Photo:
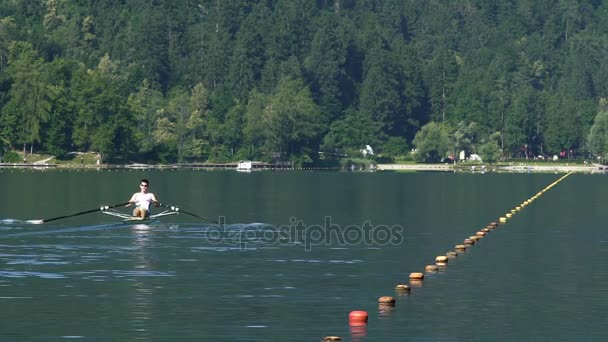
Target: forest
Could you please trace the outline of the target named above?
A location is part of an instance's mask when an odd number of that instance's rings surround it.
[[[480,154],[488,160],[558,156],[565,158],[607,156],[608,141],[608,4],[601,0],[185,0],[5,0],[0,3],[0,154],[15,151],[47,153],[62,158],[72,151],[98,151],[108,163],[143,162],[168,163],[249,160],[289,160],[302,165],[337,156],[358,154],[367,144],[373,147],[376,156],[388,159],[410,158],[431,163],[462,152]]]

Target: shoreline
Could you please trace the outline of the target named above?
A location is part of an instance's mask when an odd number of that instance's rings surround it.
[[[465,165],[441,164],[387,164],[378,164],[378,170],[385,171],[424,171],[465,172],[482,173],[487,172],[530,173],[568,173],[572,172],[585,173],[604,173],[608,171],[608,167],[598,164],[594,164],[580,165],[576,164],[572,165],[520,165],[500,165],[496,166],[478,165],[473,165],[469,166]]]
[[[509,173],[568,173],[572,172],[583,173],[604,173],[608,172],[608,166],[604,166],[600,164],[589,164],[585,165],[575,164],[571,165],[567,164],[555,165],[546,164],[540,165],[500,165],[496,166],[482,165],[426,164],[377,164],[376,171],[432,172],[459,172],[482,173],[488,172]],[[0,170],[5,169],[49,169],[82,170],[120,169],[131,170],[148,170],[152,169],[163,170],[191,169],[218,170],[237,170],[237,163],[216,164],[212,163],[163,164],[86,164],[82,165],[74,164],[22,163],[0,163]],[[341,170],[336,168],[308,168],[296,169],[281,167],[273,168],[265,166],[250,171],[273,170]],[[369,172],[369,170],[363,170]]]

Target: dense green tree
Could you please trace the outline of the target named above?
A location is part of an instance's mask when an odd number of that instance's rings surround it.
[[[22,123],[24,144],[23,146],[25,154],[25,142],[30,142],[30,152],[32,152],[34,142],[40,142],[40,126],[49,119],[50,100],[49,102],[50,87],[46,82],[44,72],[44,63],[41,59],[37,57],[37,53],[29,43],[21,42],[13,42],[10,47],[10,53],[9,66],[7,71],[12,80],[10,95],[12,100],[19,109],[23,116]]]
[[[243,138],[242,134],[244,125],[244,113],[247,107],[239,103],[231,108],[227,114],[224,122],[221,128],[223,135],[224,146],[229,150],[230,158],[234,158],[236,152],[243,143]]]
[[[381,133],[388,135],[402,133],[406,121],[404,111],[403,101],[400,91],[401,87],[400,82],[400,69],[392,59],[390,53],[381,47],[374,47],[366,58],[365,67],[366,70],[361,91],[361,102],[360,109],[365,112],[369,113],[373,119],[379,123],[381,129]]]
[[[409,150],[409,146],[406,139],[401,137],[389,137],[387,141],[383,144],[381,152],[383,156],[396,157],[404,157],[408,155],[410,151]]]
[[[457,124],[455,131],[452,134],[453,150],[457,156],[461,151],[465,151],[465,155],[469,155],[473,153],[477,153],[481,139],[481,134],[479,125],[475,122],[467,123],[462,121]]]
[[[73,116],[73,105],[68,93],[68,89],[62,85],[52,87],[51,98],[52,105],[49,114],[49,121],[42,132],[43,139],[45,142],[45,150],[59,159],[64,158],[70,150]]]
[[[159,111],[163,105],[163,97],[161,92],[153,88],[148,80],[144,80],[139,88],[133,93],[129,97],[127,102],[129,109],[137,123],[136,140],[139,141],[140,152],[146,154],[154,150],[155,142],[153,137],[156,127]]]
[[[303,0],[277,0],[274,8],[274,12],[270,19],[271,23],[269,27],[271,31],[267,32],[270,42],[268,45],[268,56],[279,61],[285,60],[291,56],[297,56],[306,55],[310,45],[311,37],[311,29],[309,23],[313,22],[313,18],[315,7],[313,1]]]
[[[421,129],[416,135],[413,142],[416,148],[416,160],[424,162],[439,162],[445,158],[450,150],[450,145],[448,132],[446,130],[442,125],[434,122],[430,122],[421,128]]]
[[[15,20],[11,17],[0,18],[0,75],[2,75],[6,68],[9,60],[10,44],[15,34],[16,28]]]
[[[243,131],[244,135],[244,142],[243,151],[241,154],[245,155],[249,159],[260,158],[262,155],[262,151],[266,149],[264,145],[266,141],[265,136],[265,132],[267,127],[263,117],[265,108],[268,101],[267,96],[254,89],[253,89],[249,96],[248,102],[245,111],[245,122]]]
[[[324,138],[322,146],[322,150],[326,152],[340,152],[351,149],[358,149],[362,148],[366,145],[377,146],[380,144],[380,126],[367,112],[363,112],[349,107],[342,119],[334,121],[331,125],[328,133]]]
[[[338,18],[332,14],[321,18],[318,30],[315,34],[311,44],[311,50],[305,62],[305,66],[314,81],[313,93],[317,103],[321,104],[324,124],[327,124],[339,117],[342,111],[343,99],[344,101],[342,90],[346,82],[346,74],[344,68],[346,62],[347,52],[347,43],[340,35]]]
[[[110,118],[124,112],[124,107],[127,101],[121,92],[121,79],[118,73],[117,64],[106,55],[100,61],[95,70],[88,69],[83,66],[74,73],[73,84],[73,94],[75,105],[78,109],[78,114],[75,119],[73,140],[76,146],[85,150],[91,147],[95,130],[105,123],[109,123]]]
[[[240,100],[245,100],[248,94],[260,80],[264,64],[267,58],[265,52],[265,45],[263,27],[260,27],[260,22],[263,22],[263,17],[271,15],[267,7],[259,4],[250,15],[245,20],[241,28],[236,35],[236,41],[233,54],[233,59],[230,65],[230,84],[234,95]]]
[[[492,134],[487,140],[487,141],[482,144],[479,149],[479,152],[483,161],[491,164],[499,160],[501,156],[501,151],[498,142],[500,138],[500,134]]]
[[[237,158],[271,158],[278,155],[300,161],[313,159],[319,146],[326,152],[357,150],[368,144],[381,153],[411,144],[423,126],[435,121],[448,133],[450,152],[478,150],[493,140],[504,157],[569,152],[570,157],[586,151],[599,100],[608,90],[608,6],[604,1],[550,0],[517,0],[502,2],[483,0],[442,1],[360,0],[259,0],[111,1],[21,0],[0,2],[0,132],[4,146],[15,148],[23,143],[59,156],[71,150],[103,150],[105,159],[155,161],[233,160]],[[192,101],[206,97],[204,111]],[[471,122],[476,124],[474,137],[466,132]]]
[[[425,67],[425,82],[428,89],[428,93],[431,110],[430,116],[433,120],[445,122],[446,120],[450,120],[449,109],[452,96],[452,92],[457,75],[458,69],[455,53],[447,47],[439,45],[435,50],[432,58]]]
[[[601,98],[599,104],[600,110],[595,117],[593,125],[591,126],[589,134],[587,138],[587,143],[590,151],[595,156],[599,156],[604,160],[608,155],[608,102],[605,98]]]
[[[270,97],[264,109],[262,118],[267,125],[265,132],[266,146],[270,149],[266,152],[275,153],[285,153],[298,156],[311,153],[311,149],[319,138],[321,126],[321,120],[318,108],[313,100],[309,89],[299,80],[284,78],[279,83],[275,92]]]
[[[12,101],[10,101],[3,106],[2,111],[0,117],[0,141],[5,148],[14,148],[16,144],[20,142],[20,135],[21,131],[20,127],[21,123],[21,117],[22,115],[16,103]]]

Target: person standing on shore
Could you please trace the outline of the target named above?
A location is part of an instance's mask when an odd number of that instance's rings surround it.
[[[143,219],[150,216],[150,204],[153,203],[158,207],[159,203],[154,194],[148,192],[149,186],[149,181],[146,179],[142,179],[139,184],[140,192],[134,193],[126,206],[130,206],[131,204],[135,204],[136,206],[133,211],[133,216]]]

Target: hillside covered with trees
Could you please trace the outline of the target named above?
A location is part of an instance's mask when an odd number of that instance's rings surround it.
[[[4,0],[0,4],[0,150],[40,151],[61,157],[72,151],[98,151],[110,162],[169,162],[290,159],[300,163],[316,161],[320,154],[351,153],[369,144],[383,156],[398,157],[417,147],[419,160],[436,161],[456,151],[508,157],[586,153],[603,154],[608,151],[608,50],[608,3],[600,0],[454,0],[116,0],[94,1],[45,0]]]

